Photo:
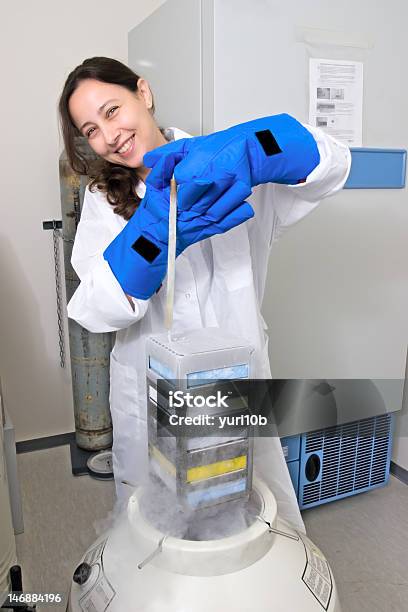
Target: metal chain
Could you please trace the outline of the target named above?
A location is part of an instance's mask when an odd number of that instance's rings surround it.
[[[53,235],[54,264],[55,278],[57,309],[58,334],[59,344],[60,364],[61,368],[65,368],[65,354],[64,331],[63,319],[62,302],[61,270],[60,269],[60,256],[59,239],[62,238],[62,233],[54,224]]]

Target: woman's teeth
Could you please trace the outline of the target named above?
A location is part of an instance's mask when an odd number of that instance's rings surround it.
[[[134,136],[131,137],[131,138],[126,141],[120,149],[118,149],[118,153],[121,154],[126,153],[131,147],[133,143]]]

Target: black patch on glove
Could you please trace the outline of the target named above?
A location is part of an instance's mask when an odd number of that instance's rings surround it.
[[[134,243],[131,248],[136,251],[140,255],[147,261],[151,264],[162,251],[153,243],[149,240],[144,237],[145,236],[140,236]]]
[[[259,131],[255,133],[255,134],[264,151],[267,156],[275,155],[282,152],[276,140],[271,131],[268,129],[266,130]]]

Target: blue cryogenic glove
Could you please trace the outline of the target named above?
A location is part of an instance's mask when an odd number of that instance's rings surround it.
[[[173,173],[175,161],[181,158],[172,156],[157,164],[146,180],[146,193],[138,208],[121,232],[104,251],[104,256],[125,293],[139,299],[149,299],[160,286],[167,270],[170,180]],[[177,237],[176,256],[192,244],[219,233],[223,233],[252,217],[254,213],[252,207],[244,201],[252,191],[243,183],[225,172],[217,172],[213,180],[201,179],[190,181],[178,189]]]
[[[178,140],[147,153],[144,157],[144,165],[155,168],[156,163],[163,164],[166,158],[168,164],[171,157],[176,164],[175,177],[178,184],[182,184],[194,178],[212,178],[216,171],[224,171],[231,174],[251,188],[259,184],[271,182],[295,185],[305,181],[310,172],[320,163],[320,157],[317,145],[311,133],[290,115],[282,114],[250,121],[210,135]]]

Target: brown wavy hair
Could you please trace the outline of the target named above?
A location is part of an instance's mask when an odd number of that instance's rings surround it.
[[[89,159],[84,152],[84,148],[77,143],[84,143],[82,135],[74,124],[69,111],[69,100],[81,81],[88,79],[93,79],[103,82],[123,86],[133,93],[137,92],[139,76],[124,64],[112,58],[100,57],[93,57],[86,60],[72,71],[67,78],[58,105],[62,135],[69,163],[72,168],[77,174],[89,176],[91,180],[89,187],[91,191],[99,190],[105,193],[108,201],[114,208],[114,212],[127,220],[131,217],[140,203],[140,199],[136,194],[136,187],[139,182],[135,169],[111,163],[100,158]],[[154,114],[154,102],[150,111]]]

